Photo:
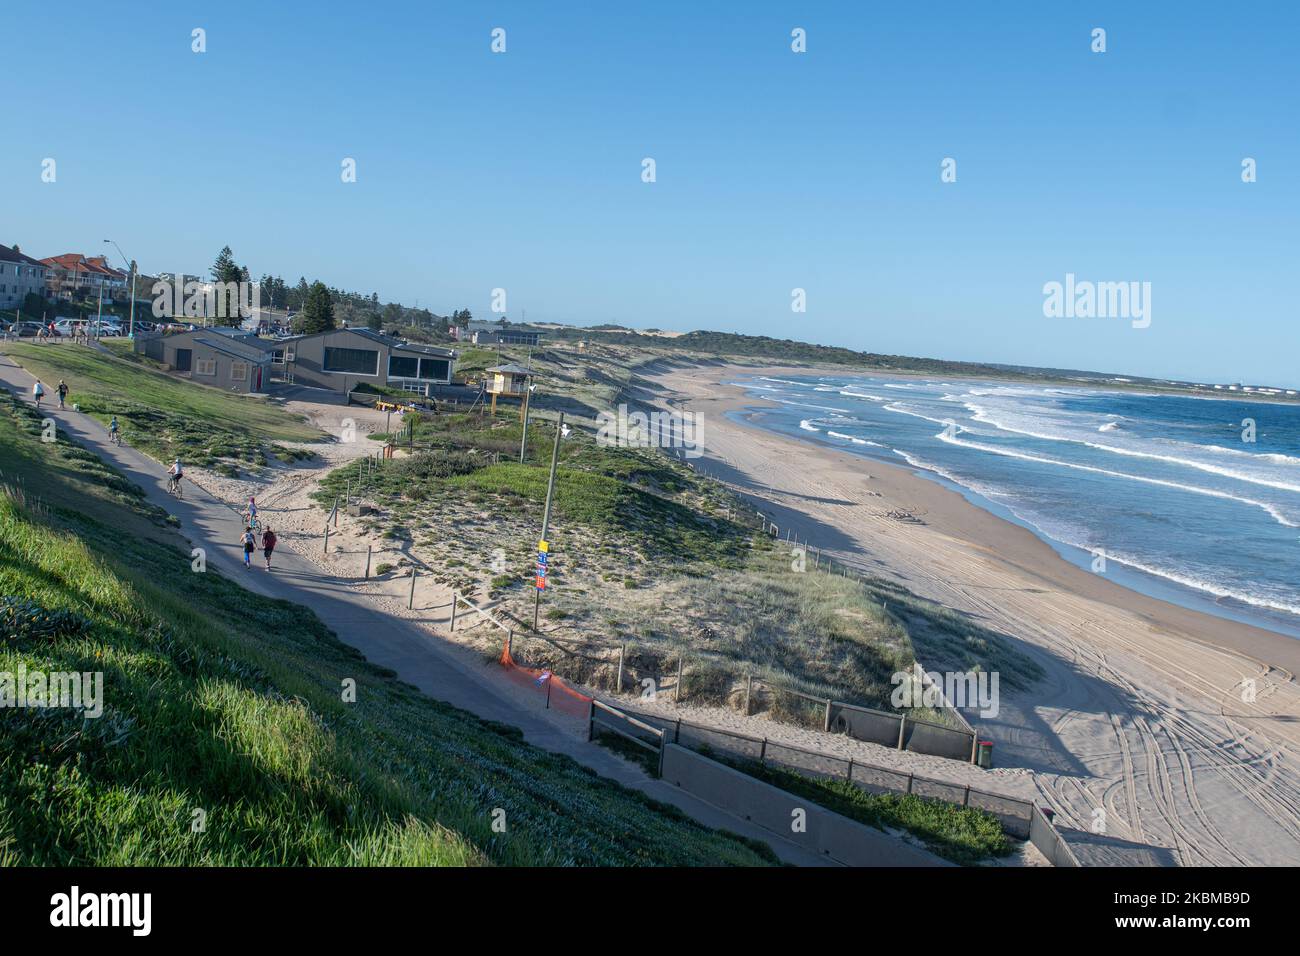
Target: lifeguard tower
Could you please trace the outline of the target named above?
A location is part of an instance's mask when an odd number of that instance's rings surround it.
[[[498,396],[509,396],[521,398],[521,422],[526,412],[533,374],[530,369],[514,364],[505,364],[485,369],[486,380],[485,389],[491,397],[491,413],[495,414]]]

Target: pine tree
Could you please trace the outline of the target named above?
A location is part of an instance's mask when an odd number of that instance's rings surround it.
[[[296,331],[302,334],[310,334],[330,330],[336,327],[332,297],[326,286],[319,280],[312,284],[307,292],[301,313],[295,318],[294,325]]]

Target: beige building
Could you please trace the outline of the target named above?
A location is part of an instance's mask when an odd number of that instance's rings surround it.
[[[0,309],[10,310],[20,308],[28,294],[36,294],[46,299],[47,268],[43,263],[24,254],[16,248],[0,245]]]

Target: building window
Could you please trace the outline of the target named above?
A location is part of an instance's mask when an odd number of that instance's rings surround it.
[[[248,368],[247,363],[241,362],[232,362],[231,366],[230,377],[232,381],[242,382],[247,380]]]
[[[194,362],[194,374],[202,376],[216,376],[217,364],[215,359],[199,359]]]
[[[420,362],[420,373],[419,377],[423,380],[443,381],[449,379],[449,360],[422,358]]]
[[[400,378],[418,378],[419,360],[414,357],[401,357],[394,355],[390,355],[389,361],[388,376]]]
[[[390,355],[388,377],[438,381],[448,380],[449,360]]]
[[[379,354],[377,350],[335,348],[325,347],[322,370],[329,372],[374,376],[378,374],[378,364]]]

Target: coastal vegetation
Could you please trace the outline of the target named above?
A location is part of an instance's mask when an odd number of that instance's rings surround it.
[[[197,574],[189,551],[139,489],[92,454],[64,440],[42,442],[40,416],[8,395],[0,403],[0,632],[0,673],[103,673],[103,713],[94,719],[68,708],[0,708],[0,865],[749,865],[775,862],[770,848],[698,826],[677,811],[594,775],[571,760],[525,744],[520,732],[432,700],[344,645],[307,608],[253,594],[211,569]],[[355,680],[355,703],[340,691]]]

